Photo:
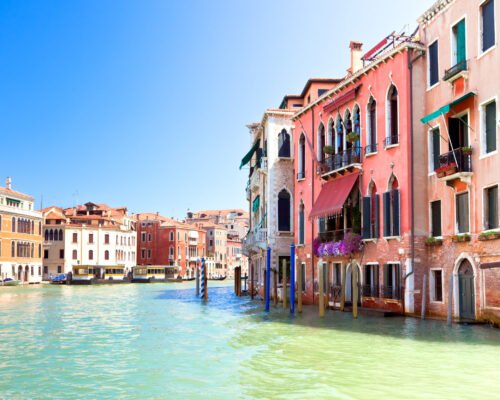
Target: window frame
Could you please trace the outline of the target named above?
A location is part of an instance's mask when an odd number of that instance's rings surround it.
[[[426,73],[427,77],[427,91],[431,90],[432,89],[438,85],[441,81],[440,77],[439,76],[439,69],[440,65],[439,60],[440,59],[439,54],[439,37],[429,43],[426,50],[426,57],[427,69]],[[437,78],[436,82],[432,83],[431,80],[431,70],[430,49],[435,43],[437,46]]]
[[[469,190],[454,194],[455,200],[454,198],[455,210],[455,234],[460,235],[466,234],[470,234],[471,232],[471,219],[470,198],[470,192]],[[468,230],[464,232],[459,232],[459,224],[458,215],[459,217],[458,203],[457,201],[459,196],[460,196],[467,194],[468,204]]]
[[[434,133],[437,129],[438,130],[439,134],[439,139],[440,137],[439,144],[438,155],[441,155],[441,128],[439,123],[428,129],[428,169],[429,167],[428,175],[431,176],[436,174],[435,169],[436,169],[434,165]]]
[[[457,40],[453,31],[453,28],[457,26],[463,19],[464,23],[464,31],[465,39],[464,37],[465,42],[464,46],[465,50],[465,62],[469,58],[467,58],[470,53],[468,47],[468,36],[467,31],[468,27],[467,14],[463,14],[463,15],[450,24],[450,41],[449,39],[450,47],[450,68],[458,64],[458,55]]]
[[[495,183],[490,185],[482,187],[482,225],[483,231],[490,232],[500,231],[500,199],[498,191],[500,190],[500,183]],[[493,188],[497,186],[497,219],[498,219],[496,228],[487,228],[487,224],[489,217],[487,211],[488,199],[486,193],[489,189]]]
[[[480,59],[484,55],[495,49],[497,46],[497,25],[496,27],[497,4],[494,3],[494,0],[493,0],[493,27],[494,43],[490,47],[483,51],[483,31],[484,33],[483,24],[483,6],[491,0],[484,0],[479,4],[478,21],[478,46],[479,52],[477,59]]]
[[[429,202],[429,235],[436,238],[442,238],[443,236],[443,222],[442,207],[442,203],[441,199],[437,199]],[[434,235],[434,223],[432,209],[432,204],[434,203],[439,203],[440,205],[440,229],[441,235],[437,236]]]
[[[444,272],[443,268],[430,268],[429,279],[429,299],[430,303],[439,304],[444,304],[445,294],[444,296],[445,290],[445,285]],[[436,300],[435,291],[436,293],[436,282],[434,274],[434,273],[438,271],[442,272],[441,273],[441,300]]]
[[[498,95],[489,98],[480,103],[478,109],[479,113],[480,135],[480,154],[479,159],[483,159],[498,154],[498,148],[499,144],[498,137],[498,122],[499,116]],[[495,119],[496,149],[487,153],[486,123],[486,106],[494,102],[495,102],[495,106],[496,114]]]
[[[386,127],[384,148],[389,149],[393,147],[399,146],[400,142],[400,105],[399,90],[395,83],[391,79],[391,82],[387,90],[386,95]],[[392,101],[390,97],[390,92],[393,87],[396,91],[396,121],[397,131],[395,136],[397,136],[397,143],[387,145],[387,139],[393,137],[392,126],[394,118],[392,114]]]

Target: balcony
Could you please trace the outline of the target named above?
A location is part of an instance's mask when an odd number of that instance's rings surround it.
[[[402,288],[398,286],[393,286],[383,285],[381,288],[381,297],[385,299],[388,299],[401,300]]]
[[[320,242],[320,243],[324,243],[343,240],[344,238],[347,234],[352,232],[352,230],[350,229],[342,229],[338,230],[319,232],[318,234],[318,238]]]
[[[385,148],[386,148],[400,144],[399,143],[399,136],[397,135],[392,135],[385,138]]]
[[[327,179],[331,176],[333,177],[337,174],[343,175],[343,173],[351,170],[355,168],[361,169],[361,148],[357,146],[339,153],[330,155],[326,157],[324,161],[320,165],[320,167],[322,178]]]
[[[365,155],[373,154],[377,152],[377,144],[375,143],[371,144],[370,144],[365,147]]]
[[[472,174],[471,149],[467,147],[459,148],[439,156],[439,166],[434,170],[439,178],[445,181],[454,181],[458,179],[468,183]]]
[[[379,286],[377,285],[363,285],[362,288],[362,295],[365,297],[379,297]]]
[[[260,174],[257,169],[255,169],[252,174],[250,178],[250,183],[249,187],[251,192],[255,192],[259,189],[260,185]]]
[[[256,251],[260,249],[265,250],[267,247],[267,228],[256,228],[254,232],[249,232],[246,237],[242,242],[242,247],[244,250],[243,254],[248,255],[251,251]]]
[[[467,62],[468,61],[464,60],[455,65],[449,69],[445,71],[444,75],[443,80],[451,82],[463,76],[467,73]]]

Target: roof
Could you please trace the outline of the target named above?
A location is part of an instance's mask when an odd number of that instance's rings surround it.
[[[440,12],[447,8],[450,4],[454,2],[454,0],[437,0],[434,4],[425,11],[417,20],[418,24],[425,25],[432,21]]]
[[[8,196],[18,197],[24,199],[32,201],[34,201],[34,199],[32,196],[10,189],[4,187],[0,187],[0,193],[4,194]]]

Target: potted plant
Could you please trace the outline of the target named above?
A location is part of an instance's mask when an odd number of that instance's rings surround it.
[[[456,172],[457,164],[454,162],[451,163],[443,166],[435,170],[436,173],[439,178],[443,177],[447,175],[450,175]]]
[[[472,148],[469,146],[465,147],[462,147],[462,154],[464,155],[468,155],[472,154]]]
[[[432,236],[427,238],[426,237],[425,244],[427,246],[438,246],[442,245],[443,241],[442,239],[438,239]]]
[[[480,233],[480,234],[478,238],[481,241],[493,240],[498,239],[500,238],[500,231],[487,231]]]
[[[332,155],[335,154],[335,150],[334,146],[333,146],[328,145],[323,147],[323,151],[324,153]]]
[[[467,242],[471,240],[471,236],[468,234],[461,234],[457,235],[454,235],[451,237],[453,242]]]
[[[349,132],[346,136],[346,140],[351,143],[354,143],[359,141],[359,137],[360,138],[358,133],[353,131],[354,132]]]

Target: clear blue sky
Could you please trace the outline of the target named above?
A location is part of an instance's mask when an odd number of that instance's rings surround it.
[[[278,107],[284,94],[300,92],[308,77],[340,77],[345,73],[349,59],[348,44],[351,39],[363,41],[365,51],[393,30],[400,31],[407,24],[414,28],[418,17],[434,0],[268,1],[259,1],[73,0],[1,0],[0,5],[0,133],[2,141],[0,176],[2,187],[6,176],[13,177],[13,188],[37,197],[37,208],[43,194],[43,205],[73,206],[77,191],[79,203],[90,201],[107,203],[112,206],[128,206],[131,212],[158,211],[168,216],[184,217],[187,209],[247,207],[244,192],[248,170],[238,170],[240,160],[251,146],[246,124],[260,119],[265,108]]]

